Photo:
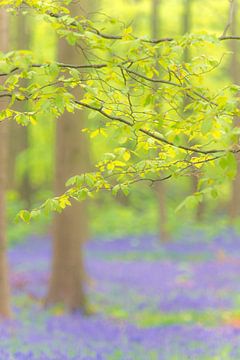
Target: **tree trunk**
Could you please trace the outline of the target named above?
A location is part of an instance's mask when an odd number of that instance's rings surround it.
[[[230,221],[232,222],[239,217],[240,213],[240,190],[239,192],[240,186],[240,166],[239,164],[240,158],[238,154],[237,159],[237,174],[232,184],[232,190],[230,204],[229,209],[229,213]],[[230,72],[232,80],[235,84],[240,85],[240,74],[239,70],[240,68],[239,51],[240,47],[238,41],[232,41],[231,44],[232,58],[230,66]],[[238,4],[237,0],[235,0],[233,15],[231,27],[231,32],[234,36],[236,33],[237,24]],[[235,119],[235,126],[239,126],[240,119],[239,117]]]
[[[201,201],[201,202],[197,204],[195,216],[196,221],[198,222],[202,222],[203,220],[204,215],[205,211],[205,205],[204,201]],[[192,181],[193,193],[197,192],[198,190],[198,178],[196,176],[192,176]]]
[[[182,31],[183,35],[190,32],[191,28],[191,4],[192,0],[184,0],[183,18],[182,27]],[[184,61],[188,61],[189,59],[189,49],[187,46],[184,51]]]
[[[2,121],[0,124],[0,317],[10,317],[11,313],[10,306],[10,291],[8,273],[7,249],[6,228],[6,219],[5,202],[7,161],[7,145],[8,129],[8,125],[6,121]],[[3,52],[7,51],[8,45],[8,19],[7,14],[2,8],[0,11],[0,31],[1,35],[0,42],[0,50]],[[0,105],[0,110],[4,110],[7,104],[6,100],[1,100]],[[0,79],[0,84],[3,83],[3,79]]]
[[[159,219],[159,234],[160,240],[161,242],[165,242],[169,240],[170,236],[167,227],[167,206],[166,191],[166,187],[164,183],[163,182],[159,182],[156,187],[157,195]],[[151,18],[152,36],[154,38],[158,38],[159,36],[160,30],[159,32],[160,26],[159,12],[160,8],[160,0],[152,0],[152,14]]]
[[[171,237],[170,236],[167,225],[168,218],[167,213],[167,205],[166,192],[166,188],[165,183],[161,182],[157,184],[157,197],[159,208],[158,212],[159,214],[159,232],[160,240],[161,242],[165,242],[169,241]]]
[[[183,35],[189,33],[191,30],[191,7],[193,0],[184,0],[183,14],[182,23],[182,31]],[[203,218],[204,210],[205,206],[203,201],[196,206],[195,220],[200,222]],[[192,190],[191,190],[194,194],[197,190],[198,184],[198,179],[196,176],[192,176]],[[189,48],[188,47],[184,49],[183,60],[185,62],[189,61],[189,56],[190,56],[189,52]],[[184,107],[188,105],[188,100],[186,97],[184,100]]]
[[[86,298],[84,290],[84,283],[86,278],[83,260],[83,250],[82,248],[88,233],[88,228],[86,208],[86,203],[80,203],[74,202],[72,206],[67,208],[60,214],[55,216],[54,223],[52,268],[49,289],[46,300],[46,305],[52,305],[57,303],[61,303],[70,311],[74,311],[80,309],[86,311]],[[85,112],[73,114],[65,113],[57,123],[56,144],[56,161],[55,190],[56,196],[62,193],[66,190],[65,185],[66,180],[70,177],[85,171],[86,165],[86,159],[88,158],[86,142],[81,131],[84,126],[85,116]],[[83,57],[74,47],[70,47],[65,41],[60,41],[59,48],[60,61],[79,64],[83,61]],[[80,5],[71,5],[71,10],[74,15],[79,15]],[[74,90],[79,96],[81,93],[81,89]]]
[[[32,189],[30,181],[28,167],[26,166],[22,179],[16,179],[16,167],[17,157],[23,152],[27,151],[29,146],[28,137],[29,128],[21,126],[15,122],[10,122],[9,126],[10,128],[11,137],[9,139],[9,146],[8,169],[8,189],[15,189],[19,192],[21,199],[25,201],[25,206],[31,208]],[[15,40],[15,47],[21,50],[25,49],[29,49],[30,45],[30,32],[28,28],[28,24],[25,16],[19,14],[15,20],[14,26]],[[18,111],[26,111],[26,103],[20,103],[16,105]],[[23,86],[27,85],[26,84],[26,80],[23,80]]]

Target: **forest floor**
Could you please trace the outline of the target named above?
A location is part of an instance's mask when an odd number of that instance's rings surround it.
[[[26,359],[31,360],[62,360],[66,359],[85,360],[179,360],[194,359],[215,360],[240,359],[240,238],[228,232],[209,242],[199,233],[168,244],[160,245],[155,237],[128,238],[111,241],[91,241],[86,246],[86,263],[91,279],[91,283],[88,291],[92,306],[96,313],[88,318],[79,314],[65,315],[59,305],[50,311],[43,310],[41,299],[46,291],[50,264],[50,239],[33,237],[23,243],[16,245],[10,250],[11,278],[13,293],[14,320],[0,325],[0,360]]]

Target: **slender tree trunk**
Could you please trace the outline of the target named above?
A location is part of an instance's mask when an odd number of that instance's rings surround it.
[[[194,0],[184,0],[183,15],[182,27],[182,31],[183,35],[189,33],[191,30],[191,9],[193,1]],[[195,219],[198,221],[202,221],[203,216],[204,212],[204,203],[200,202],[197,206],[195,215]],[[198,179],[195,175],[192,178],[192,191],[193,193],[197,191],[198,185]],[[184,49],[183,60],[185,62],[189,61],[189,56],[190,56],[189,52],[189,48],[188,47]],[[184,107],[186,106],[188,102],[188,98],[184,98]]]
[[[203,220],[205,209],[205,204],[203,200],[201,202],[197,204],[195,216],[195,220],[198,222],[202,222]],[[192,183],[193,193],[197,192],[198,190],[198,183],[199,179],[195,176],[193,176],[192,179]]]
[[[166,190],[166,186],[162,183],[164,182],[161,182],[157,184],[157,196],[159,207],[159,229],[160,241],[162,242],[166,242],[170,240],[170,235],[167,226],[168,219],[167,212],[167,207]]]
[[[62,303],[69,311],[80,310],[86,311],[86,298],[84,290],[84,283],[86,278],[83,259],[83,252],[82,248],[87,236],[88,228],[86,209],[86,203],[75,203],[65,209],[60,215],[56,215],[54,222],[52,272],[46,302],[47,305],[52,305],[58,303]],[[86,166],[85,163],[88,157],[87,153],[86,144],[81,131],[84,126],[85,116],[85,112],[73,114],[65,113],[57,123],[56,146],[56,161],[55,192],[57,195],[62,193],[66,190],[65,183],[68,178],[84,171]],[[83,59],[81,53],[75,48],[62,41],[59,46],[60,61],[79,64]],[[71,6],[72,13],[79,16],[80,4],[76,4]],[[81,90],[77,88],[76,93],[80,96]]]
[[[28,127],[24,127],[14,122],[9,123],[11,136],[9,139],[9,146],[8,169],[8,189],[16,189],[19,193],[21,197],[25,202],[25,204],[29,209],[31,206],[32,190],[30,181],[28,168],[27,163],[22,179],[16,179],[16,164],[18,155],[19,155],[28,149],[29,145],[28,137],[29,129]],[[14,27],[15,29],[15,47],[21,50],[30,49],[30,32],[28,28],[28,24],[26,16],[19,14],[15,21]],[[22,111],[26,110],[26,104],[20,102],[17,106],[17,110]],[[23,86],[25,86],[26,80],[23,80]]]
[[[160,30],[160,18],[159,14],[160,6],[160,1],[162,0],[152,0],[152,9],[151,24],[152,30],[151,30],[153,39],[154,38],[156,38],[159,36]]]
[[[233,221],[240,216],[240,167],[239,163],[240,157],[238,154],[237,161],[238,159],[237,166],[237,174],[232,184],[232,190],[229,209],[229,213],[230,221]],[[239,53],[240,47],[238,41],[231,41],[231,51],[233,52],[231,61],[230,66],[230,74],[232,79],[235,84],[240,85],[240,64]],[[236,32],[237,26],[238,2],[239,1],[235,0],[231,27],[231,31],[234,36]],[[239,117],[235,119],[235,126],[239,126],[240,119]]]
[[[182,27],[182,31],[183,35],[190,32],[191,28],[191,9],[192,1],[194,0],[184,0],[183,17]],[[184,61],[188,61],[189,59],[189,48],[185,48],[184,53]]]
[[[167,206],[166,191],[166,187],[164,183],[163,182],[159,182],[156,187],[157,193],[159,220],[159,231],[160,241],[165,242],[169,240],[170,236],[167,227]],[[159,14],[160,6],[160,0],[152,0],[152,7],[151,26],[152,30],[151,30],[153,39],[154,38],[158,38],[159,37],[160,29],[160,18]]]
[[[10,317],[11,313],[10,306],[10,292],[8,274],[7,249],[6,229],[5,206],[6,179],[7,163],[7,145],[8,129],[8,125],[5,120],[0,123],[0,317]],[[4,52],[7,51],[8,45],[8,19],[7,14],[2,8],[0,11],[0,50]],[[0,105],[0,110],[4,110],[7,104],[5,100],[1,100]],[[4,80],[0,79],[0,83]]]

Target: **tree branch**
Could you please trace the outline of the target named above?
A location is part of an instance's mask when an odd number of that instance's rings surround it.
[[[203,150],[197,149],[193,147],[190,147],[182,145],[177,145],[172,142],[169,141],[164,138],[158,133],[154,131],[149,130],[142,128],[138,130],[146,135],[147,135],[156,140],[172,147],[178,148],[187,151],[195,153],[203,154],[208,155],[208,154],[223,153],[229,151],[227,150],[219,149]],[[101,114],[105,117],[110,119],[116,121],[123,123],[133,128],[134,124],[127,120],[123,118],[108,114],[101,108],[96,107],[89,104],[83,103],[85,102],[75,100],[74,102],[78,105],[82,106],[100,113]],[[234,153],[235,153],[240,151],[240,150],[229,150]]]
[[[101,31],[95,28],[89,26],[89,27],[85,26],[85,31],[86,29],[90,32],[104,39],[109,40],[123,40],[125,36],[119,35],[115,35],[102,33]],[[232,16],[233,12],[233,7],[234,0],[229,0],[231,4],[230,3],[230,7],[228,23],[222,35],[217,38],[221,41],[228,40],[240,40],[240,36],[226,36],[227,31],[231,23]],[[157,39],[146,39],[137,37],[133,35],[131,35],[133,40],[139,40],[145,43],[156,44],[158,44],[164,42],[171,42],[175,40],[174,38],[170,37],[161,38]],[[67,15],[65,14],[56,14],[49,11],[48,12],[47,10],[46,15],[57,19],[61,19],[63,17]],[[78,23],[79,24],[77,20],[73,20],[69,25],[69,26],[78,27]],[[26,6],[29,7],[29,5],[25,3]],[[80,25],[84,28],[82,24]]]

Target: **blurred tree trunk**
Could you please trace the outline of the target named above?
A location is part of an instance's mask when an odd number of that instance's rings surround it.
[[[170,239],[170,235],[167,228],[167,219],[168,221],[167,212],[167,207],[166,190],[166,186],[163,182],[159,182],[156,187],[159,213],[159,232],[160,240],[161,242],[165,242],[169,240]],[[159,14],[160,10],[160,4],[161,4],[160,0],[152,0],[152,6],[151,27],[152,37],[154,38],[158,38],[160,33],[160,18]]]
[[[28,141],[28,127],[24,127],[14,122],[9,123],[11,136],[9,139],[9,149],[8,172],[8,189],[15,189],[19,192],[20,196],[25,202],[26,206],[29,208],[31,207],[31,203],[32,191],[30,181],[28,168],[27,164],[26,164],[22,179],[16,179],[16,162],[19,155],[27,150],[29,146]],[[26,17],[20,14],[14,18],[15,22],[14,25],[14,29],[15,47],[21,50],[30,49],[30,31],[28,28],[28,23]],[[26,104],[20,102],[17,106],[17,111],[25,111]],[[23,80],[23,86],[25,86],[26,80]],[[27,157],[25,160],[27,161]]]
[[[183,17],[182,27],[182,31],[183,35],[189,33],[191,30],[191,9],[192,1],[194,0],[184,0]],[[189,59],[189,49],[187,48],[185,48],[184,53],[184,62],[187,62]]]
[[[190,33],[191,29],[192,15],[191,9],[192,11],[192,6],[193,0],[184,0],[183,15],[182,27],[182,31],[183,35],[189,33]],[[195,219],[200,222],[202,220],[204,212],[204,203],[202,200],[197,206],[195,215]],[[198,191],[198,177],[194,176],[192,176],[192,191],[193,193],[197,191]],[[185,48],[183,56],[183,61],[188,63],[190,55],[189,52],[189,48]],[[187,104],[188,100],[189,99],[185,98],[184,108]]]
[[[83,245],[88,236],[88,226],[86,206],[86,202],[79,203],[74,202],[71,207],[66,208],[62,213],[55,216],[53,234],[53,254],[51,275],[48,293],[46,300],[46,305],[52,305],[58,303],[62,303],[70,312],[79,309],[86,311],[86,299],[84,289],[84,283],[86,279],[83,258]],[[84,127],[86,113],[77,111],[75,114],[65,113],[57,123],[56,142],[56,159],[55,192],[57,196],[66,190],[65,185],[66,180],[70,177],[85,171],[88,159],[88,152],[85,138],[81,131]],[[79,64],[83,61],[83,57],[78,49],[68,45],[66,41],[60,41],[59,46],[59,60],[68,63],[74,63]],[[81,9],[78,2],[70,6],[73,17],[80,13],[83,5],[81,1]],[[74,90],[80,97],[81,91],[79,88]]]
[[[6,186],[7,174],[7,157],[8,125],[6,121],[2,121],[0,124],[0,316],[5,317],[10,317],[11,313],[10,306],[10,291],[8,275],[7,249],[6,228],[6,222],[5,199]],[[8,48],[8,34],[9,30],[8,23],[8,17],[6,12],[2,8],[0,11],[0,31],[1,35],[0,40],[0,49],[2,52],[6,52]],[[8,101],[2,98],[0,104],[0,110],[5,109]],[[0,83],[3,83],[4,78],[0,78]]]
[[[229,213],[230,221],[234,221],[240,214],[240,164],[239,166],[240,156],[237,154],[237,174],[232,184],[232,190],[229,209]],[[239,57],[240,45],[238,41],[231,41],[231,46],[232,56],[230,66],[230,73],[232,80],[235,84],[240,85],[240,61]],[[235,0],[232,19],[231,28],[231,32],[234,36],[237,32],[237,23],[238,5],[239,5],[237,0]],[[235,119],[235,126],[239,126],[240,119],[239,117]]]

